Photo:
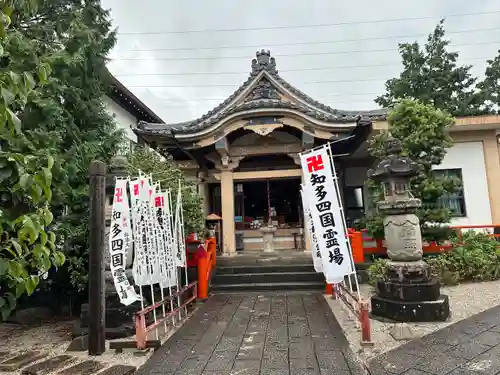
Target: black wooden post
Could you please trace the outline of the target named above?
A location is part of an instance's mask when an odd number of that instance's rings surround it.
[[[105,283],[104,276],[105,226],[105,201],[106,197],[105,193],[106,183],[106,164],[100,161],[92,161],[90,165],[90,184],[89,188],[90,202],[89,245],[89,318],[88,341],[88,351],[89,355],[101,355],[105,350]]]

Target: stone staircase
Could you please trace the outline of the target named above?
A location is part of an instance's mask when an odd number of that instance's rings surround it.
[[[278,290],[322,290],[325,286],[324,276],[315,272],[313,267],[311,254],[297,251],[284,250],[273,253],[253,252],[247,252],[230,257],[218,256],[217,261],[217,266],[215,275],[212,280],[212,291],[217,292],[273,291]]]

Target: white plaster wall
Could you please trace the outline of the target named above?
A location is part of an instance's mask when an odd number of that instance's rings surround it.
[[[103,98],[108,110],[108,112],[114,117],[117,127],[124,130],[126,137],[137,144],[137,136],[133,133],[132,128],[135,128],[137,124],[137,119],[126,110],[107,96]]]
[[[463,181],[465,203],[466,207],[466,217],[452,218],[451,225],[486,225],[492,223],[491,208],[489,198],[486,170],[483,147],[482,142],[460,142],[453,145],[448,151],[441,165],[435,167],[432,169],[450,169],[461,168]]]

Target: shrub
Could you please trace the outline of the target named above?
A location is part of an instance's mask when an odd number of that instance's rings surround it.
[[[388,263],[388,259],[380,258],[376,259],[375,259],[373,264],[368,268],[368,274],[369,284],[374,285],[376,285],[377,281],[384,280],[386,275]]]
[[[439,279],[443,285],[452,285],[466,281],[484,281],[500,279],[500,244],[496,239],[492,238],[485,234],[470,231],[464,233],[461,241],[454,239],[453,250],[442,254],[426,257],[426,261],[430,265],[433,276]],[[388,259],[377,259],[368,269],[369,280],[370,284],[375,285],[378,280],[384,280]]]

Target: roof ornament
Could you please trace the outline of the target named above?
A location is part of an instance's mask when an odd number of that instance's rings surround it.
[[[261,51],[256,51],[256,58],[252,60],[252,75],[257,75],[260,71],[265,70],[273,75],[278,73],[276,66],[275,58],[271,56],[270,51],[262,49]]]

